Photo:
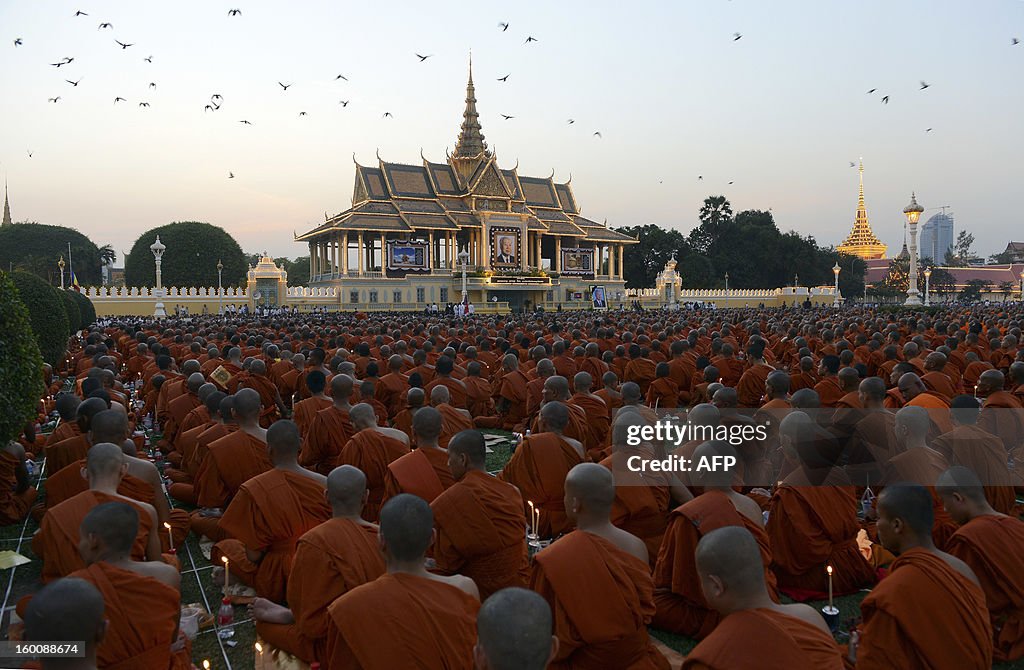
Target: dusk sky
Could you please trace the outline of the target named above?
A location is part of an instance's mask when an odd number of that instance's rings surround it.
[[[1002,250],[1009,239],[1022,239],[1019,197],[1024,179],[1024,42],[1024,2],[1017,0],[827,0],[709,0],[678,2],[331,2],[179,1],[175,3],[6,0],[0,4],[0,175],[8,178],[13,218],[75,227],[97,242],[127,251],[141,231],[177,220],[207,221],[231,232],[246,251],[294,257],[308,252],[291,238],[350,206],[354,154],[364,166],[383,160],[419,164],[421,152],[438,163],[455,143],[464,105],[468,53],[472,54],[483,133],[505,168],[519,163],[520,174],[569,179],[585,216],[617,226],[649,223],[689,231],[705,196],[724,193],[736,210],[771,208],[781,229],[814,235],[821,244],[839,244],[853,226],[858,174],[848,163],[864,157],[868,213],[875,232],[896,254],[902,241],[902,211],[913,189],[926,210],[949,204],[957,224],[976,235],[975,250],[985,256]],[[203,112],[213,93],[224,96],[220,111]]]

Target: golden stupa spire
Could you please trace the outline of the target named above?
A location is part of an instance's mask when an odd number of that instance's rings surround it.
[[[858,204],[853,228],[846,240],[836,248],[841,253],[858,256],[865,259],[875,259],[884,258],[887,248],[873,233],[866,210],[864,191],[863,174],[864,168],[862,158],[859,165],[859,187]]]

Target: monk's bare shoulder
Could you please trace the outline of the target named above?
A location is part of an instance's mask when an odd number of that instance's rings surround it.
[[[180,589],[181,576],[179,571],[169,564],[158,561],[145,561],[143,562],[133,562],[130,569],[139,574],[153,578],[175,589]]]
[[[796,604],[781,604],[775,605],[774,610],[783,614],[799,619],[816,627],[826,633],[831,634],[822,616],[813,608],[807,605],[798,603]]]
[[[577,440],[562,435],[561,438],[563,440],[575,449],[581,456],[585,458],[585,450],[582,444]]]
[[[979,579],[972,569],[964,562],[958,558],[945,552],[937,551],[937,555],[941,558],[953,569],[977,585],[980,585]]]
[[[752,499],[745,495],[734,492],[731,492],[730,498],[738,512],[749,519],[760,527],[763,527],[763,514],[759,505]]]
[[[327,484],[327,477],[319,473],[312,471],[307,468],[299,467],[299,473],[301,475],[318,482],[326,489]]]
[[[621,550],[634,556],[645,563],[649,562],[649,555],[646,545],[641,539],[626,531],[612,527],[610,536],[605,537]]]
[[[480,599],[479,590],[475,583],[471,578],[461,575],[453,575],[447,576],[431,574],[431,578],[453,586],[459,589],[478,600]]]
[[[10,441],[9,443],[2,447],[0,449],[1,450],[13,456],[19,460],[24,460],[26,456],[26,452],[23,445],[15,441]]]
[[[140,479],[141,479],[154,486],[158,491],[162,482],[158,471],[155,465],[148,461],[134,457],[129,457],[129,472]]]

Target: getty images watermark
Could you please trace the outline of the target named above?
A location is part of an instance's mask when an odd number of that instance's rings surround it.
[[[687,443],[724,442],[736,447],[753,442],[768,440],[768,424],[753,423],[711,426],[676,422],[670,419],[662,419],[651,425],[631,425],[626,427],[625,443],[628,447],[639,448],[646,444],[659,445],[666,453],[658,455],[659,448],[652,453],[633,453],[628,455],[625,462],[626,468],[633,473],[676,473],[732,471],[737,467],[738,459],[730,455],[705,455],[699,458],[689,458],[673,451]]]

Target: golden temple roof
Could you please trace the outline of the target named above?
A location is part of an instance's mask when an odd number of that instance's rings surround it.
[[[844,242],[837,247],[838,252],[867,259],[885,258],[887,247],[874,234],[871,228],[865,205],[863,177],[863,162],[861,161],[859,168],[860,179],[858,205],[854,224],[851,232]]]

